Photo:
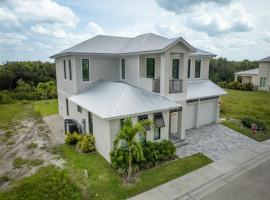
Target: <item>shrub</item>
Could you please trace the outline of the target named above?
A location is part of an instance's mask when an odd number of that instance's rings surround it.
[[[247,118],[243,118],[242,117],[241,122],[245,127],[251,128],[252,123],[253,124],[256,124],[257,128],[257,130],[264,131],[266,130],[266,126],[264,122],[260,120],[252,118],[251,118],[245,117]]]
[[[78,140],[77,147],[78,149],[85,153],[90,152],[95,150],[95,139],[93,135],[87,134],[83,134],[81,138]]]
[[[174,159],[176,156],[176,150],[174,145],[172,142],[163,140],[165,141],[159,142],[152,142],[148,141],[144,144],[142,146],[143,153],[144,157],[144,159],[140,161],[137,160],[135,155],[133,155],[133,166],[136,170],[140,170],[149,168],[159,164],[162,162]],[[110,153],[111,159],[111,163],[113,168],[117,169],[120,174],[126,174],[128,169],[128,153],[127,149],[122,147],[122,148],[115,149]]]
[[[11,103],[13,99],[11,98],[8,92],[3,91],[3,92],[0,93],[0,104],[6,104]]]
[[[245,83],[243,84],[242,85],[242,90],[249,91],[253,91],[254,85],[251,83]]]
[[[65,143],[68,144],[73,145],[77,144],[78,141],[82,139],[82,135],[75,132],[73,133],[68,133],[70,132],[66,133]]]

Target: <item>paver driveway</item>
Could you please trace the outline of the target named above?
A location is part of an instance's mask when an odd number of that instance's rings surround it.
[[[239,133],[220,124],[211,124],[203,126],[198,129],[191,129],[186,131],[186,140],[188,145],[177,148],[177,155],[180,157],[184,157],[195,153],[200,152],[204,154],[213,160],[218,160],[226,155],[233,153],[245,148],[250,145],[258,143],[254,140]]]

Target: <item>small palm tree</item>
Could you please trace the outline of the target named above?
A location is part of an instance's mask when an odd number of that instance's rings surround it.
[[[145,136],[146,132],[146,131],[144,127],[150,125],[152,121],[146,120],[144,120],[134,125],[132,123],[131,118],[128,118],[124,120],[123,125],[119,133],[116,137],[116,139],[114,142],[114,148],[118,148],[119,146],[119,142],[124,140],[127,146],[128,154],[128,174],[127,181],[130,182],[132,181],[132,155],[136,155],[137,160],[141,160],[144,158],[142,149],[141,144],[137,141],[136,136],[139,133],[143,133]]]
[[[45,101],[47,104],[48,96],[55,93],[56,93],[56,87],[54,82],[53,81],[49,81],[45,83],[39,83],[37,87],[37,92],[41,94],[45,97]]]

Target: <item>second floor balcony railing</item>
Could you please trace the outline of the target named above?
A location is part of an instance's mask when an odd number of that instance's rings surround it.
[[[181,93],[183,90],[183,80],[175,79],[174,80],[170,80],[169,83],[169,93]]]
[[[151,91],[155,92],[160,93],[160,79],[153,79],[153,83],[152,87],[153,85],[153,90]]]

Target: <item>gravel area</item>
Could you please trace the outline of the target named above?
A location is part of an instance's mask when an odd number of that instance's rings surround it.
[[[203,126],[198,129],[191,129],[186,131],[186,141],[188,145],[177,148],[177,155],[180,157],[184,157],[196,153],[200,152],[204,154],[213,160],[218,160],[226,155],[234,153],[251,145],[258,143],[258,142],[231,129],[224,126],[220,124],[211,124]]]

